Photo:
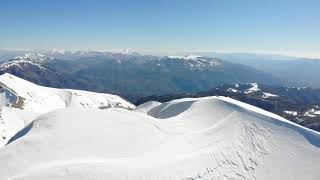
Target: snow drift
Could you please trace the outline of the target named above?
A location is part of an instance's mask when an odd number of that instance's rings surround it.
[[[0,76],[0,83],[3,87],[11,90],[15,95],[19,97],[18,101],[20,100],[21,104],[17,105],[22,109],[29,110],[35,112],[43,113],[48,112],[55,109],[68,107],[95,108],[118,107],[130,109],[135,108],[132,104],[126,101],[118,96],[109,94],[89,92],[87,91],[68,89],[61,89],[51,88],[40,86],[7,73]]]
[[[56,110],[40,116],[27,127],[17,134],[12,142],[0,150],[0,179],[124,179],[251,179],[267,180],[300,179],[317,180],[320,169],[320,134],[292,123],[276,115],[238,101],[227,98],[217,97],[193,99],[189,98],[171,101],[167,103],[160,103],[154,102],[143,105],[137,108],[139,112],[130,111],[125,109],[87,109],[71,108]]]
[[[13,97],[13,102],[8,103],[8,106],[2,106],[0,113],[0,147],[4,145],[12,136],[40,115],[57,109],[66,108],[87,108],[104,109],[112,107],[119,108],[134,109],[135,106],[118,96],[109,94],[89,92],[80,90],[51,88],[40,86],[7,73],[0,76],[0,85],[5,91],[3,92],[9,94],[8,98]]]

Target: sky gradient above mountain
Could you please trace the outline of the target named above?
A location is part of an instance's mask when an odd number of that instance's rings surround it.
[[[319,35],[320,27],[319,21],[320,17],[320,2],[316,0],[299,1],[295,0],[272,0],[268,1],[248,0],[227,1],[211,0],[190,1],[178,0],[167,0],[157,1],[137,0],[133,1],[129,0],[106,1],[98,0],[71,0],[67,1],[61,0],[50,1],[34,0],[23,1],[15,0],[2,0],[0,7],[0,48],[21,48],[36,49],[57,48],[90,49],[130,48],[140,51],[168,51],[172,52],[183,51],[209,51],[254,52],[274,52],[313,57],[320,57]]]

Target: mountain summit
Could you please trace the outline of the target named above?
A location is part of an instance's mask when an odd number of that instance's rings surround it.
[[[18,133],[10,143],[0,151],[0,176],[5,179],[86,179],[91,176],[100,179],[218,179],[281,180],[291,178],[314,180],[318,179],[320,156],[320,134],[292,123],[276,115],[263,110],[229,98],[219,97],[209,97],[205,98],[191,98],[176,100],[165,103],[149,103],[138,108],[136,112],[123,109],[79,109],[71,108],[58,110],[42,115],[34,120],[30,125]]]

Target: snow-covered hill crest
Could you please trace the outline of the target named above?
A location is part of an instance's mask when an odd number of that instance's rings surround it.
[[[0,147],[4,144],[17,132],[31,122],[40,115],[57,109],[66,108],[91,108],[95,109],[118,108],[133,109],[136,107],[127,101],[116,95],[90,92],[86,91],[70,89],[59,89],[40,86],[25,80],[19,78],[13,75],[7,73],[0,76],[0,83],[2,94],[1,98],[5,96],[6,102],[2,106],[0,112]]]
[[[303,179],[314,180],[318,179],[320,156],[320,134],[292,123],[278,116],[260,109],[229,98],[215,97],[189,98],[176,100],[161,104],[156,102],[146,104],[137,108],[137,112],[110,108],[105,110],[69,108],[50,112],[39,117],[28,127],[14,138],[16,139],[0,151],[0,177],[6,179],[148,179],[233,179],[264,180]]]
[[[18,108],[44,113],[55,109],[62,108],[70,107],[91,108],[99,108],[101,109],[111,107],[115,107],[131,109],[136,108],[132,104],[118,96],[109,94],[89,92],[87,91],[68,89],[62,89],[50,88],[37,85],[7,73],[0,76],[0,82],[3,87],[10,90],[18,97],[16,105],[18,103]]]

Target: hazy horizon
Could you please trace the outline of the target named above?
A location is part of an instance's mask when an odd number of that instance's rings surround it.
[[[1,2],[0,11],[0,20],[2,28],[0,29],[1,49],[77,49],[81,50],[94,49],[131,48],[138,52],[155,53],[164,52],[168,53],[187,52],[221,52],[278,54],[299,57],[320,58],[319,36],[320,26],[318,22],[320,15],[318,9],[320,5],[319,1],[314,0],[302,1],[279,1],[273,0],[265,2],[251,0],[239,1],[217,1],[213,0],[191,1],[183,1],[179,0],[173,1],[166,0],[162,1],[146,1],[142,0],[134,1],[124,0],[116,1],[101,1],[97,0],[89,1],[82,0],[78,1],[71,0],[44,1],[37,0],[23,1],[10,1],[6,0]]]

